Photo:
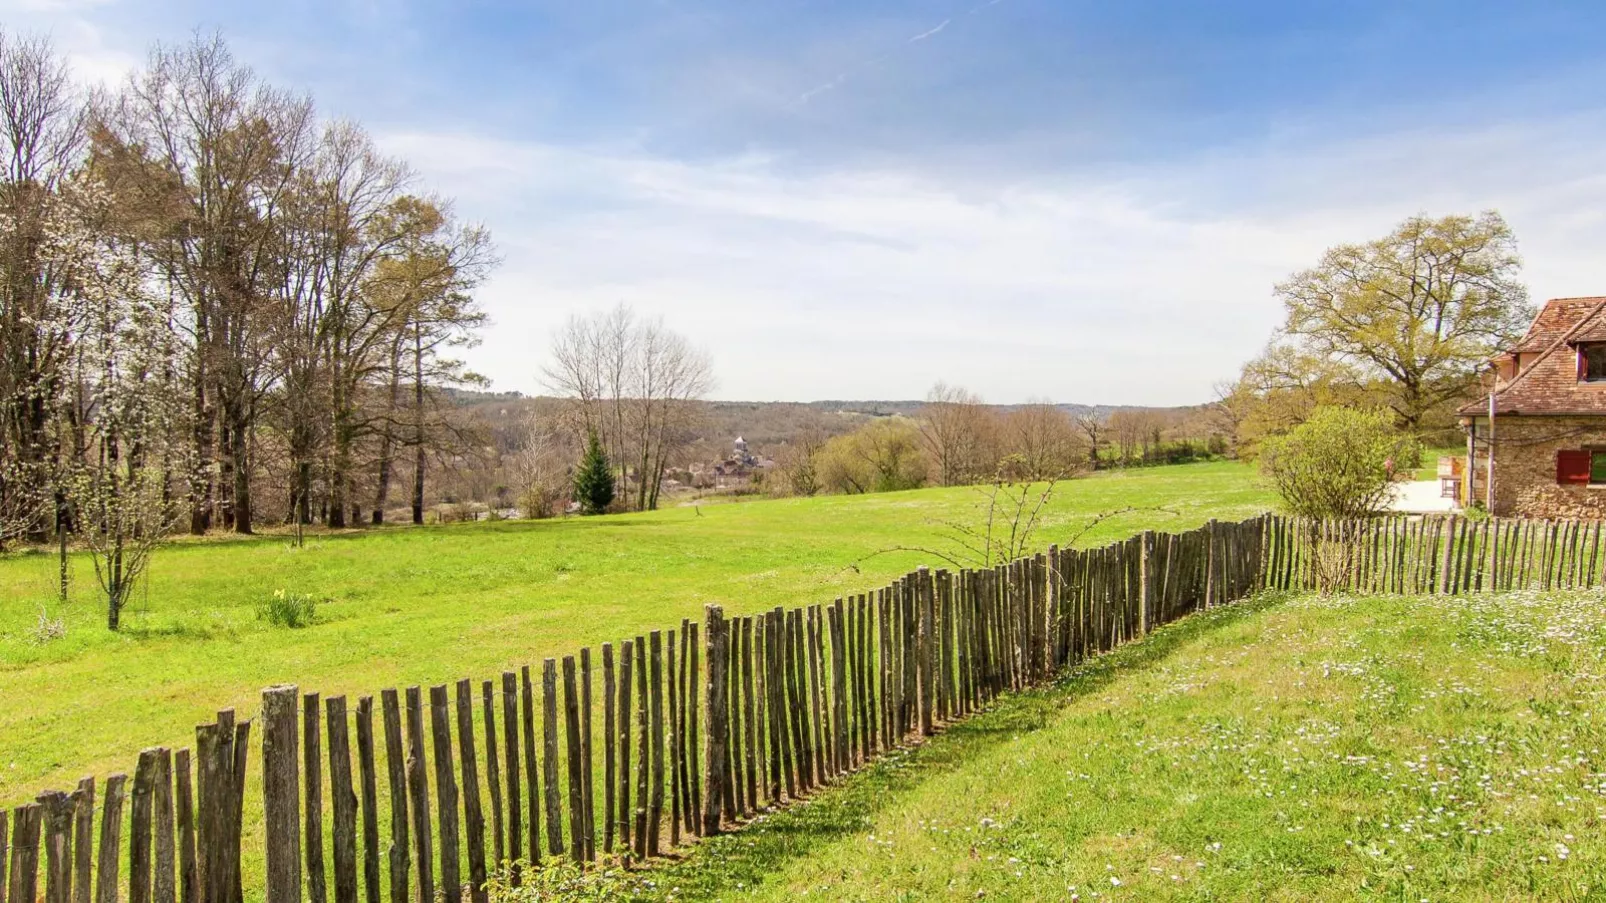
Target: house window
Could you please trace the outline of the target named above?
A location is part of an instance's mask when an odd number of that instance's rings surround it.
[[[1606,343],[1595,343],[1580,346],[1580,376],[1583,381],[1594,382],[1606,382]]]
[[[1557,452],[1556,464],[1558,485],[1585,485],[1606,487],[1606,448],[1563,450]]]

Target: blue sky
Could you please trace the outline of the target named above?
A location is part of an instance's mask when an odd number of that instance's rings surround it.
[[[494,323],[470,360],[500,388],[535,392],[550,332],[568,316],[625,302],[688,335],[711,353],[724,399],[918,398],[938,379],[964,385],[999,403],[1029,400],[1170,404],[1203,401],[1263,344],[1279,317],[1270,286],[1335,243],[1379,236],[1406,215],[1501,209],[1519,234],[1533,297],[1606,293],[1606,50],[1606,3],[1057,2],[1050,0],[888,2],[677,0],[505,3],[392,2],[140,3],[111,0],[0,0],[0,20],[13,30],[48,32],[88,82],[118,82],[154,42],[220,29],[244,61],[281,86],[312,93],[326,115],[354,117],[495,235],[506,261],[482,293]]]

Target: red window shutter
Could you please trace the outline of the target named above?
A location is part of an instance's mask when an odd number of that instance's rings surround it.
[[[1586,485],[1590,482],[1591,460],[1591,452],[1583,450],[1559,450],[1557,454],[1557,482],[1560,486],[1573,484]]]

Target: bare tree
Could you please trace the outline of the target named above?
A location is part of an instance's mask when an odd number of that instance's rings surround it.
[[[520,446],[508,456],[509,475],[519,494],[518,503],[527,518],[542,518],[554,515],[560,503],[569,497],[571,486],[568,469],[577,456],[572,444],[553,421],[534,412],[528,412],[520,424]]]
[[[817,494],[825,487],[821,477],[819,456],[826,443],[826,438],[821,430],[815,427],[805,429],[799,433],[795,440],[782,450],[778,461],[780,472],[785,482],[785,491],[795,495],[811,497]]]
[[[282,484],[297,525],[321,515],[332,527],[360,520],[358,484],[376,472],[375,510],[382,513],[394,463],[404,449],[414,454],[414,513],[422,509],[426,461],[464,461],[480,452],[464,420],[441,403],[444,388],[480,383],[456,356],[484,320],[472,294],[495,259],[484,229],[456,222],[446,201],[406,194],[412,178],[404,164],[380,155],[360,128],[348,122],[318,123],[310,100],[274,90],[234,60],[220,39],[201,38],[177,47],[157,47],[124,88],[87,103],[48,44],[0,35],[0,544],[19,537],[40,542],[54,529],[63,563],[70,534],[120,536],[112,499],[135,500],[135,484],[160,487],[165,514],[188,514],[192,532],[218,525],[249,533],[261,515],[253,501]],[[161,437],[133,428],[116,410],[153,410],[124,376],[150,363],[130,341],[162,349],[160,373],[141,375],[142,381],[186,402],[179,411],[162,408]],[[108,289],[109,274],[136,271],[138,276]],[[140,537],[161,534],[142,521]]]
[[[114,105],[103,112],[97,136],[97,156],[147,199],[148,236],[166,282],[187,302],[191,343],[192,453],[199,466],[190,499],[192,532],[205,531],[216,509],[226,525],[243,534],[253,532],[252,478],[256,431],[263,401],[275,383],[275,348],[289,317],[284,268],[284,209],[316,145],[311,100],[272,90],[236,60],[219,37],[175,47],[157,47]]]
[[[63,463],[52,435],[53,404],[61,395],[76,324],[70,314],[77,309],[68,303],[74,263],[51,251],[62,236],[49,234],[59,210],[62,183],[83,160],[85,108],[63,60],[45,40],[20,39],[0,31],[0,222],[0,546],[19,534],[40,541],[51,526],[60,533],[65,526],[65,497],[47,490]]]
[[[623,304],[597,316],[571,318],[553,338],[551,361],[542,372],[551,389],[568,399],[570,424],[577,437],[596,433],[609,460],[619,469],[618,482],[621,490],[633,490],[635,507],[645,511],[657,507],[664,473],[676,452],[688,441],[691,429],[702,414],[701,401],[713,386],[712,367],[706,355],[658,320],[640,320]]]
[[[991,474],[997,463],[996,451],[993,447],[994,418],[980,397],[959,387],[939,382],[930,391],[919,415],[920,437],[937,472],[938,481],[943,485],[961,485],[974,482]]]
[[[1099,470],[1102,463],[1100,452],[1108,432],[1105,419],[1095,411],[1089,411],[1075,417],[1075,424],[1086,440],[1089,469]]]
[[[640,323],[633,341],[632,369],[634,390],[630,410],[639,448],[640,465],[636,505],[639,511],[657,508],[663,477],[671,453],[685,443],[701,412],[700,400],[711,390],[713,383],[711,365],[706,354],[692,347],[685,338],[665,328],[661,319]]]
[[[327,451],[328,526],[345,527],[349,509],[354,523],[361,521],[355,494],[355,450],[359,441],[375,432],[382,420],[364,411],[364,388],[381,372],[407,316],[407,306],[389,303],[390,297],[369,292],[378,264],[398,247],[419,222],[400,201],[411,174],[404,164],[380,155],[365,132],[350,122],[334,122],[325,128],[317,150],[287,202],[286,286],[291,322],[279,346],[284,391],[279,393],[292,468],[290,516],[305,524],[311,519],[312,476],[319,455]]]
[[[1029,481],[1054,480],[1066,477],[1081,469],[1082,465],[1076,427],[1068,413],[1049,402],[1039,401],[1026,404],[1007,413],[1003,418],[1002,427],[1005,448],[1010,452],[1008,460],[1017,465],[1014,469],[1018,478]]]

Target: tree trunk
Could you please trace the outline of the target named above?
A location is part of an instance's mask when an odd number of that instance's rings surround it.
[[[383,524],[385,510],[388,500],[389,487],[392,477],[392,466],[389,435],[381,439],[382,447],[381,456],[378,464],[377,487],[375,499],[371,514],[371,523],[376,526]]]
[[[208,324],[203,307],[197,310],[193,407],[192,412],[194,420],[192,437],[195,469],[190,481],[190,532],[194,535],[203,535],[211,526],[213,511],[213,430],[214,412],[207,400],[207,382],[209,374],[205,364],[205,348],[204,335]]]
[[[70,580],[67,537],[71,524],[67,498],[62,490],[58,489],[55,493],[55,528],[58,546],[58,595],[60,601],[67,602]]]
[[[330,478],[330,494],[328,520],[328,526],[332,529],[344,528],[346,524],[346,483],[339,464],[335,463],[332,467]],[[337,451],[336,459],[338,463],[339,454]]]
[[[311,522],[312,461],[303,459],[298,461],[292,489],[290,518],[291,522],[304,525]]]
[[[421,326],[414,325],[414,434],[412,438],[415,452],[412,504],[412,523],[421,526],[424,522],[425,467],[424,426],[423,422],[424,394],[422,354]]]
[[[380,438],[376,496],[372,512],[372,525],[382,525],[387,504],[393,467],[394,441],[396,416],[400,409],[399,384],[401,360],[400,340],[392,344],[387,397],[389,402],[388,417]]]
[[[229,427],[229,417],[222,416],[218,425],[217,442],[217,453],[218,475],[215,486],[217,511],[221,526],[226,530],[232,530],[234,522],[233,493],[234,482],[233,477],[234,461],[232,431]]]
[[[348,489],[350,480],[352,431],[349,404],[350,395],[345,384],[345,376],[337,355],[332,354],[336,359],[332,362],[331,385],[331,400],[333,452],[329,477],[330,499],[329,528],[341,528],[347,527]]]
[[[32,465],[23,472],[34,471],[32,478],[39,481],[45,474],[39,472],[46,457],[43,451],[46,445],[45,436],[48,421],[45,397],[46,386],[35,377],[36,364],[30,363],[31,398],[27,402],[25,433],[20,451],[23,460]],[[33,519],[35,525],[29,529],[29,541],[42,543],[47,535],[44,519],[40,516]],[[30,357],[35,350],[30,348]]]
[[[249,446],[250,442],[250,418],[248,412],[238,405],[230,413],[229,467],[232,475],[232,503],[230,507],[233,528],[236,533],[250,535],[253,531]]]

